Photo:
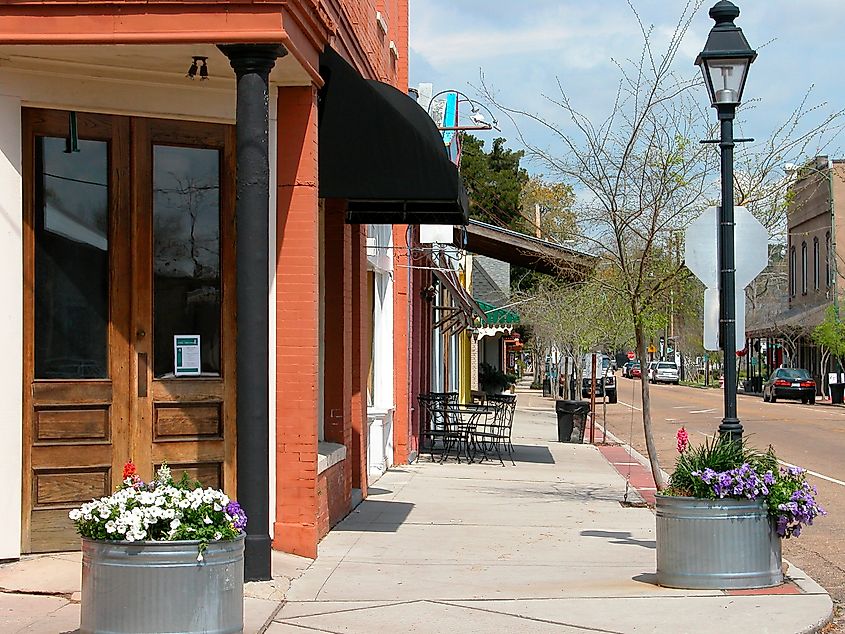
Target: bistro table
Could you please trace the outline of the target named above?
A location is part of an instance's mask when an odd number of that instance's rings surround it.
[[[475,461],[475,450],[480,446],[486,459],[486,450],[483,443],[477,443],[474,435],[480,419],[495,414],[497,407],[484,404],[447,404],[430,407],[430,412],[436,416],[443,424],[443,448],[439,463],[443,462],[453,447],[457,449],[456,453],[457,461],[461,463],[461,453],[465,455],[469,464]]]

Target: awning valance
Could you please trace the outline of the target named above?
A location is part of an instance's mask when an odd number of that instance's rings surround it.
[[[485,314],[484,325],[498,325],[519,324],[520,318],[518,314],[506,308],[499,308],[485,302],[476,301]]]
[[[382,224],[466,224],[468,220],[468,199],[456,166],[450,161],[437,127],[425,111],[408,95],[385,83],[365,79],[334,50],[327,46],[320,58],[320,72],[326,83],[320,91],[319,112],[319,191],[322,198],[340,198],[348,200],[347,222]]]

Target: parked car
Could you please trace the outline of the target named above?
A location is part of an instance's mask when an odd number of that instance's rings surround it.
[[[811,375],[806,369],[784,368],[779,368],[770,375],[768,380],[763,386],[763,401],[774,403],[779,398],[800,399],[802,403],[815,404],[816,384]]]
[[[640,378],[642,374],[641,365],[638,363],[634,363],[630,370],[630,378]]]
[[[628,361],[623,365],[622,370],[622,376],[627,378],[631,378],[631,370],[634,365],[636,365],[636,361]]]
[[[677,385],[679,382],[679,374],[677,365],[673,362],[667,362],[652,362],[650,370],[649,380],[653,383],[672,383]]]

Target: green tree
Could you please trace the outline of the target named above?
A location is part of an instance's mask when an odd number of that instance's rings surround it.
[[[832,305],[827,308],[824,321],[819,325],[815,327],[812,333],[812,337],[815,342],[828,350],[831,355],[841,363],[842,358],[845,357],[845,325],[837,316],[835,307]]]
[[[524,186],[521,195],[521,201],[522,211],[527,223],[531,228],[530,233],[537,234],[544,239],[560,243],[575,237],[578,231],[573,206],[575,202],[575,196],[572,186],[567,183],[546,180],[542,175],[535,175],[530,177]],[[539,210],[539,225],[536,217]]]
[[[529,179],[527,171],[519,165],[525,152],[505,149],[505,138],[495,138],[490,152],[484,151],[484,141],[471,135],[463,135],[462,140],[461,174],[469,196],[471,217],[498,226],[502,226],[520,231],[526,231],[525,220],[521,212],[520,197],[524,187]]]

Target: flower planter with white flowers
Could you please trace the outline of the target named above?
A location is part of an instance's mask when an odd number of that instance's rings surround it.
[[[160,468],[152,482],[145,483],[136,475],[134,465],[128,462],[124,470],[124,481],[113,495],[89,502],[69,513],[83,539],[81,629],[82,634],[109,633],[159,634],[167,632],[233,634],[243,631],[243,564],[245,513],[220,490],[205,488],[185,476],[179,481],[174,481],[166,465]]]
[[[685,430],[678,431],[679,458],[666,490],[656,498],[657,583],[662,586],[691,589],[745,589],[770,587],[782,583],[781,539],[800,536],[802,527],[813,523],[814,518],[826,513],[815,501],[816,489],[806,481],[806,471],[797,467],[781,468],[771,448],[765,453],[758,452],[741,443],[715,438],[696,448],[690,448]]]

